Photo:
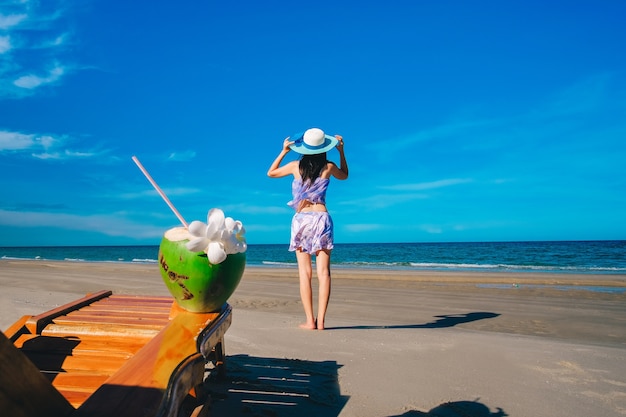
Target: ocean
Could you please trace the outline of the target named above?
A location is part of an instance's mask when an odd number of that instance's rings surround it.
[[[332,254],[332,268],[354,268],[398,270],[536,272],[590,274],[626,274],[626,240],[612,241],[494,242],[460,243],[399,243],[337,244]],[[0,259],[48,260],[78,262],[157,263],[158,246],[145,246],[0,247]],[[250,244],[247,253],[247,266],[296,268],[295,255],[287,250],[287,244]]]

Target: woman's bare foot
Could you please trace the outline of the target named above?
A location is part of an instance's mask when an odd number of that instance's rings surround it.
[[[317,329],[317,324],[316,322],[310,323],[306,322],[299,325],[300,328],[308,330],[313,330]]]
[[[316,325],[317,330],[324,330],[325,326],[324,328],[324,323],[323,321],[321,322],[317,322],[317,327]]]

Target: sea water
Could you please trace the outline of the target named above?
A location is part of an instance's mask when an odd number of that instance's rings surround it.
[[[333,268],[354,268],[398,270],[479,271],[543,272],[587,274],[626,274],[626,240],[614,241],[494,242],[454,243],[382,243],[336,244],[332,254]],[[158,263],[158,245],[142,246],[9,247],[0,247],[0,259],[54,260],[58,261],[85,262]],[[247,254],[247,266],[296,268],[295,256],[285,244],[249,244]]]

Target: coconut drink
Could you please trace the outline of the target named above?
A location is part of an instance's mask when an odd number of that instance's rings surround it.
[[[158,257],[163,281],[179,306],[185,310],[198,313],[213,312],[219,310],[233,293],[241,280],[245,268],[247,243],[244,236],[245,230],[241,222],[225,216],[222,210],[213,208],[208,212],[207,223],[194,221],[189,225],[136,157],[131,158],[185,227],[177,227],[167,230],[161,241]]]
[[[225,217],[221,209],[211,209],[208,215],[206,224],[199,221],[192,222],[188,228],[178,227],[167,230],[160,244],[158,257],[162,279],[179,306],[189,312],[210,312],[219,310],[237,288],[245,268],[247,246],[244,238],[245,230],[241,222]]]

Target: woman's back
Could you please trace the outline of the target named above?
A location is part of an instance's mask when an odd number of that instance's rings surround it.
[[[287,204],[291,207],[297,210],[303,201],[306,201],[312,204],[318,204],[325,205],[326,194],[330,180],[329,178],[318,177],[312,182],[306,181],[301,178],[294,178],[292,185],[292,193],[293,199]]]

